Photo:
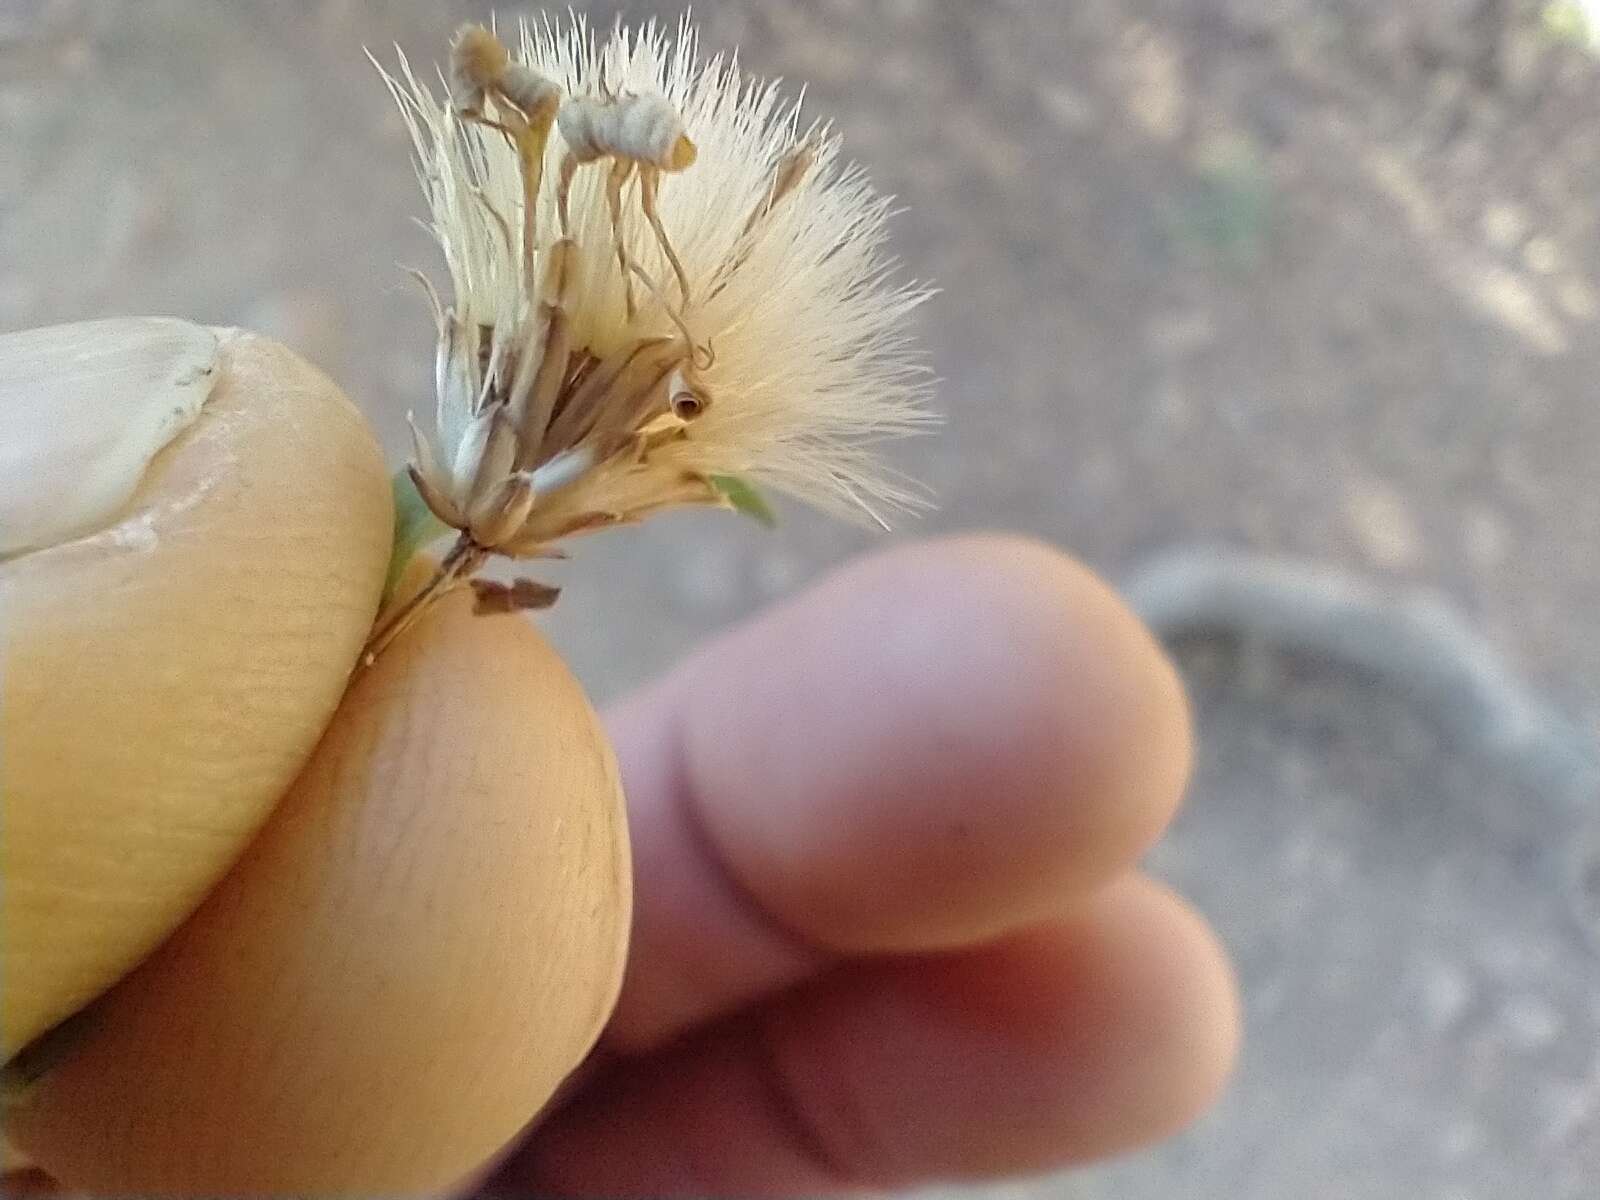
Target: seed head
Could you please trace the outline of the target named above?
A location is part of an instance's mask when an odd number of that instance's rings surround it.
[[[918,504],[917,493],[879,464],[876,442],[926,426],[926,377],[906,335],[906,317],[928,292],[893,280],[885,249],[889,202],[839,157],[839,141],[824,126],[801,127],[800,111],[722,57],[699,63],[696,33],[685,23],[671,39],[654,26],[595,37],[579,18],[560,24],[522,22],[510,49],[482,26],[465,26],[452,41],[448,97],[440,100],[401,56],[396,74],[383,74],[411,132],[421,182],[452,285],[447,303],[426,282],[436,326],[436,411],[429,430],[417,430],[411,469],[423,500],[481,556],[547,556],[556,542],[682,504],[744,507],[754,480],[838,512],[871,516]]]

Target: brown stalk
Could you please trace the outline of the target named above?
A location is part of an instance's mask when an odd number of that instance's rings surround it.
[[[374,630],[363,649],[358,666],[367,668],[397,638],[417,620],[429,606],[462,578],[477,570],[489,555],[464,532],[441,561],[429,582],[401,605]]]

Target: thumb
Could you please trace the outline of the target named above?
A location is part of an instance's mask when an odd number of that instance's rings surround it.
[[[377,605],[389,552],[393,514],[382,456],[359,413],[328,379],[282,346],[261,337],[168,319],[99,321],[0,336],[0,792],[6,831],[0,846],[0,1061],[105,990],[177,926],[232,864],[302,766],[336,706]]]

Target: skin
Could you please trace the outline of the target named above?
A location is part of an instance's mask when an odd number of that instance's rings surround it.
[[[1227,958],[1202,918],[1135,865],[1174,814],[1190,769],[1190,726],[1180,682],[1158,645],[1101,581],[1051,548],[1010,537],[976,537],[911,545],[866,559],[718,642],[608,715],[629,801],[637,873],[634,944],[620,1002],[589,1074],[498,1171],[494,1189],[575,1195],[797,1195],[894,1188],[932,1180],[993,1178],[1084,1162],[1152,1142],[1180,1129],[1213,1102],[1231,1068],[1239,1040],[1239,1002]]]
[[[1181,1128],[1214,1100],[1233,1062],[1239,1035],[1238,1001],[1228,961],[1202,918],[1135,865],[1174,814],[1190,770],[1190,728],[1179,680],[1152,638],[1097,578],[1050,548],[1014,538],[976,537],[906,545],[853,564],[803,596],[727,635],[607,715],[628,799],[636,872],[634,941],[620,1001],[595,1054],[548,1113],[470,1190],[547,1195],[813,1195],[899,1187],[935,1179],[987,1179],[1088,1161],[1154,1141]]]

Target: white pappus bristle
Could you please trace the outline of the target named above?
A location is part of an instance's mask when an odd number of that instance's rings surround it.
[[[505,383],[483,378],[490,365],[501,376],[540,334],[538,308],[558,299],[542,294],[538,261],[563,234],[575,243],[564,304],[571,350],[601,361],[642,338],[692,339],[694,375],[708,402],[684,435],[650,452],[669,471],[748,476],[832,510],[897,508],[916,503],[915,493],[879,467],[873,443],[926,425],[926,376],[906,334],[907,314],[928,295],[922,287],[894,282],[885,249],[889,200],[875,192],[859,169],[840,163],[838,139],[824,129],[802,130],[798,106],[784,102],[777,87],[748,79],[729,58],[699,62],[696,34],[686,23],[672,39],[653,26],[596,38],[579,19],[560,24],[548,20],[520,25],[511,57],[554,83],[573,102],[666,101],[697,150],[691,167],[658,178],[658,216],[670,242],[658,239],[636,201],[644,184],[637,172],[626,182],[619,236],[610,217],[607,164],[581,167],[572,174],[568,228],[561,228],[556,194],[566,152],[559,125],[547,133],[533,223],[524,222],[524,178],[514,140],[496,126],[464,118],[401,60],[398,78],[386,76],[410,128],[435,233],[446,259],[453,294],[441,340],[460,337],[471,347],[465,378],[440,377],[439,459],[452,462],[472,415]],[[804,165],[777,204],[767,204],[785,164],[803,153]],[[677,251],[691,291],[682,298],[665,245]],[[638,272],[619,267],[618,241]],[[570,447],[546,446],[535,452],[548,459]],[[523,237],[535,231],[531,257]],[[638,298],[629,317],[628,291]]]
[[[412,466],[425,502],[462,534],[451,569],[467,574],[488,554],[539,558],[559,540],[684,504],[748,507],[754,480],[838,513],[874,518],[921,503],[917,490],[882,465],[877,443],[928,426],[928,376],[908,334],[908,315],[930,293],[897,279],[886,249],[890,201],[841,158],[839,141],[825,126],[802,127],[799,107],[722,56],[699,62],[696,34],[686,22],[670,37],[655,26],[598,37],[575,19],[521,24],[509,47],[481,26],[458,31],[448,73],[425,83],[401,56],[397,73],[383,72],[414,142],[417,169],[451,281],[448,302],[424,279],[437,326],[437,413]]]

